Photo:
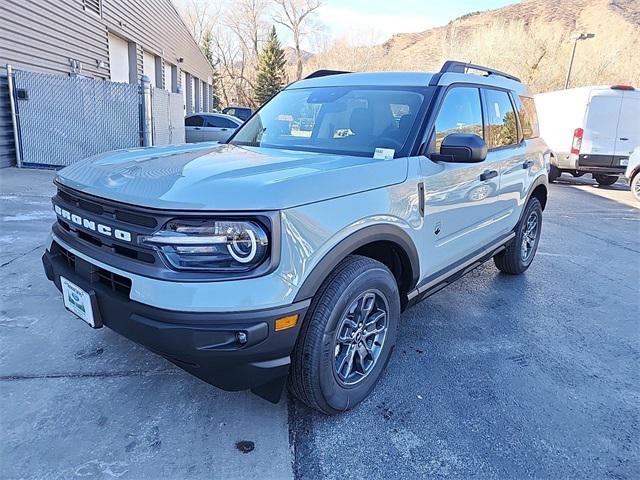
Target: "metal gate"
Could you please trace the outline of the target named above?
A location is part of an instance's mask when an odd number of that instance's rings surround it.
[[[138,86],[128,84],[22,71],[16,71],[14,75],[14,93],[21,144],[22,164],[28,166],[66,166],[89,156],[111,150],[140,146],[140,111]]]
[[[185,143],[184,113],[183,110],[183,99],[181,94],[177,93],[170,93],[163,89],[153,88],[151,93],[152,97],[152,116],[151,114],[153,137],[153,145],[163,145]]]

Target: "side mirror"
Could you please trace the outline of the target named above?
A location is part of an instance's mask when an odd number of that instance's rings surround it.
[[[487,155],[487,147],[485,141],[478,135],[467,133],[454,133],[446,136],[441,144],[440,153],[430,155],[431,160],[454,163],[478,163],[484,161]]]

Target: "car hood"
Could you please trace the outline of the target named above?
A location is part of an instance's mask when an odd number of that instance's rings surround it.
[[[207,143],[131,149],[111,152],[92,157],[65,168],[58,173],[57,182],[92,195],[130,204],[154,208],[186,210],[196,209],[230,211],[265,210],[278,210],[400,183],[406,179],[408,159],[381,160],[373,158],[238,146],[209,142]]]

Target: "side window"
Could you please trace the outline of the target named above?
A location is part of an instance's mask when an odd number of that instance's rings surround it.
[[[456,87],[447,92],[446,96],[436,118],[435,127],[435,142],[436,152],[440,153],[440,147],[444,138],[451,133],[473,133],[483,138],[483,127],[482,114],[479,91],[477,88],[467,87]]]
[[[205,126],[208,127],[223,127],[223,119],[215,116],[208,116],[206,117],[205,118]]]
[[[485,94],[487,110],[488,129],[487,148],[496,148],[518,144],[518,133],[516,116],[508,94],[503,91],[485,89]]]
[[[516,107],[518,111],[518,115],[520,122],[524,139],[529,139],[539,137],[539,129],[536,109],[533,98],[527,97],[521,97],[515,96]]]
[[[238,127],[238,126],[236,123],[229,119],[225,118],[221,118],[223,128],[227,128],[234,129]]]
[[[203,119],[200,115],[196,115],[194,116],[186,117],[185,120],[185,126],[188,127],[199,127],[203,126]]]

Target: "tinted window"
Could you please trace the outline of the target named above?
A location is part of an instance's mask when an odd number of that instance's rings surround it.
[[[230,120],[226,118],[217,116],[206,116],[206,125],[204,125],[208,127],[229,128],[237,128],[237,124]]]
[[[480,99],[479,90],[475,88],[465,87],[457,87],[448,91],[436,119],[435,128],[435,140],[436,152],[439,152],[442,141],[446,136],[452,133],[473,133],[483,138],[483,130],[482,113]]]
[[[185,126],[190,127],[199,127],[203,126],[203,119],[200,115],[196,115],[194,116],[186,117],[185,120]]]
[[[516,95],[515,100],[523,136],[525,139],[529,139],[539,137],[539,129],[536,109],[533,98],[527,97],[517,97]]]
[[[234,129],[238,127],[238,124],[231,120],[226,118],[222,118],[221,120],[223,121],[223,127],[226,128],[230,128]]]
[[[279,93],[248,121],[241,126],[232,143],[243,145],[306,150],[353,155],[372,156],[377,147],[393,149],[396,157],[400,155],[416,120],[424,99],[424,89],[360,87],[320,87],[310,88],[287,89]]]
[[[504,91],[492,90],[486,89],[485,94],[487,108],[488,130],[488,135],[487,144],[489,148],[496,148],[516,144],[518,143],[518,136],[516,116],[508,94]]]
[[[213,116],[206,116],[205,119],[205,126],[208,127],[222,127],[224,126],[222,121],[223,119],[219,117]]]

